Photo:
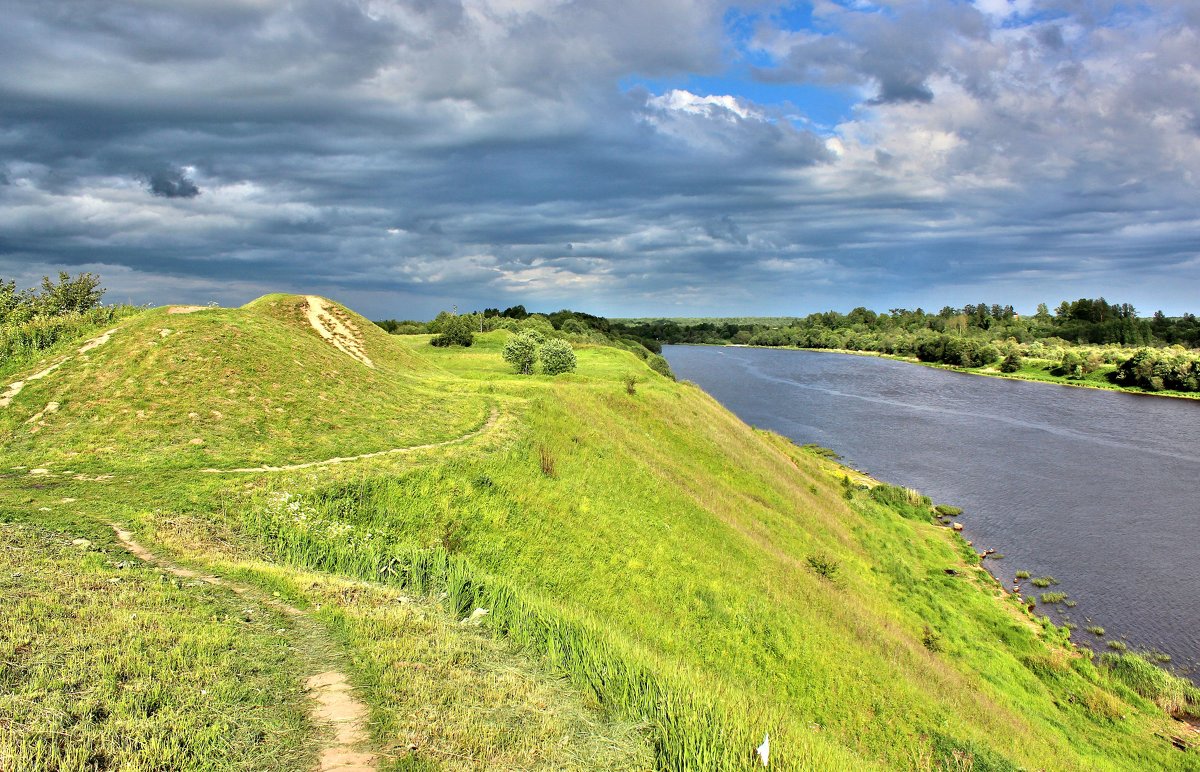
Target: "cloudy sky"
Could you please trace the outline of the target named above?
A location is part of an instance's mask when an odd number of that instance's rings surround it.
[[[100,272],[114,301],[241,303],[268,291],[319,291],[374,317],[427,318],[442,308],[524,305],[545,310],[570,307],[611,315],[800,314],[815,310],[999,302],[1030,310],[1038,302],[1097,295],[1171,313],[1200,310],[1200,8],[1194,0],[821,0],[793,3],[674,0],[0,0],[0,275],[27,285],[59,268]]]

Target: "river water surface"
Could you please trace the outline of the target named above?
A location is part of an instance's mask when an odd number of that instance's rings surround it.
[[[847,464],[893,484],[917,488],[938,502],[961,506],[965,534],[978,549],[994,548],[1006,557],[987,566],[1009,586],[1017,569],[1054,577],[1078,605],[1055,614],[1078,624],[1074,639],[1102,647],[1083,627],[1095,623],[1107,629],[1106,639],[1125,639],[1131,648],[1160,650],[1172,655],[1175,669],[1197,679],[1200,663],[1200,402],[976,376],[873,357],[818,352],[727,347],[665,346],[663,352],[678,377],[696,382],[747,423],[779,432],[800,443],[816,443],[836,450]]]

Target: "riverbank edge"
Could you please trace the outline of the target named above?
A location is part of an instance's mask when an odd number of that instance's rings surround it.
[[[1028,596],[1024,594],[1021,579],[1011,584],[993,572],[988,559],[996,549],[977,549],[967,530],[970,526],[961,522],[957,515],[940,517],[934,515],[931,506],[930,524],[949,532],[948,537],[973,551],[979,560],[972,566],[992,579],[1000,591],[997,601],[1022,607],[1029,620],[1044,627],[1051,626],[1066,631],[1065,642],[1076,652],[1088,651],[1095,660],[1106,653],[1126,654],[1121,650],[1106,650],[1095,641],[1075,637],[1074,629],[1067,627],[1036,602],[1037,588],[1032,588]],[[782,437],[815,459],[825,473],[837,480],[848,479],[851,485],[862,491],[881,485],[908,487],[903,484],[881,480],[871,473],[845,464],[836,450],[815,444],[802,444],[770,430],[755,429]],[[1189,665],[1181,668],[1152,661],[1152,665],[1172,676],[1183,679],[1200,688],[1200,671],[1193,671]],[[1144,658],[1156,650],[1148,648],[1129,651]],[[1191,720],[1175,719],[1191,725]]]
[[[1093,382],[1077,382],[1055,376],[1039,378],[1018,374],[1003,373],[993,369],[963,368],[936,362],[925,362],[916,358],[880,352],[844,349],[811,348],[792,346],[769,346],[742,344],[679,343],[666,345],[710,347],[748,348],[774,350],[806,351],[816,353],[831,353],[888,359],[956,373],[1013,380],[1059,386],[1099,390],[1149,397],[1154,397],[1200,401],[1200,393],[1196,394],[1167,390],[1156,392],[1149,391],[1139,388]]]

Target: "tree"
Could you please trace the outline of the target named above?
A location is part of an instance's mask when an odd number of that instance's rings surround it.
[[[5,323],[17,309],[27,305],[29,301],[28,291],[17,291],[15,281],[0,281],[0,324]]]
[[[93,273],[81,273],[73,280],[68,272],[60,272],[57,284],[48,276],[42,278],[42,291],[37,300],[39,313],[49,316],[70,313],[82,313],[98,306],[105,290],[100,287],[100,278]]]
[[[508,340],[503,350],[502,356],[518,373],[527,375],[532,373],[538,357],[539,342],[531,335],[522,333],[514,336]]]
[[[468,347],[472,345],[475,322],[475,315],[451,315],[443,319],[441,326],[441,334],[431,339],[431,345],[439,347],[445,347],[453,345]]]
[[[1021,357],[1015,352],[1010,352],[1003,359],[999,367],[1000,372],[1007,373],[1013,373],[1018,371],[1022,365]]]
[[[577,359],[569,343],[561,339],[551,338],[541,345],[539,353],[542,364],[543,372],[548,375],[554,375],[574,371],[577,364]]]
[[[564,321],[560,330],[565,333],[578,335],[585,334],[589,331],[589,327],[583,322],[576,318],[571,318]]]

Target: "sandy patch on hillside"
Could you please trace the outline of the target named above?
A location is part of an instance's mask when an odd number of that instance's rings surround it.
[[[83,354],[107,343],[116,330],[114,329],[105,332],[101,335],[85,343],[78,351],[79,354]]]
[[[12,383],[0,397],[0,408],[7,407],[28,383],[40,380],[48,376],[68,362],[71,358],[67,358],[31,376],[24,381],[19,381]]]
[[[21,381],[16,381],[9,385],[0,397],[0,408],[7,408],[16,396],[31,382],[43,379],[69,362],[73,357],[68,357]],[[107,343],[117,329],[107,331],[101,335],[88,341],[78,350],[78,354],[84,354]]]
[[[203,311],[209,308],[205,306],[189,305],[184,305],[182,306],[172,306],[167,309],[167,314],[189,314]]]
[[[366,353],[361,333],[346,314],[321,297],[309,295],[305,297],[306,303],[305,310],[306,316],[312,327],[327,341],[343,352],[370,368],[374,368],[374,364]]]

